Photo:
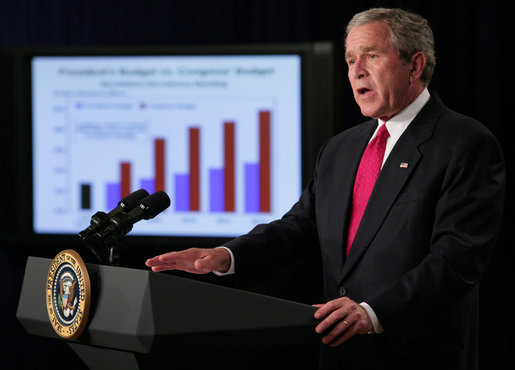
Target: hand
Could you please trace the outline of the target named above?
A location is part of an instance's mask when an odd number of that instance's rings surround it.
[[[168,270],[175,270],[175,269],[198,274],[205,274],[213,271],[224,272],[229,270],[231,263],[231,258],[229,253],[226,249],[222,248],[201,249],[197,248],[191,248],[186,250],[167,253],[148,259],[145,264],[153,270],[151,271],[158,272]]]
[[[318,304],[313,306],[320,308],[314,314],[315,319],[322,320],[316,327],[315,330],[318,334],[325,334],[321,341],[324,343],[334,347],[343,343],[356,334],[366,334],[373,330],[373,324],[366,310],[361,306],[347,297],[343,297],[330,301],[325,304]],[[329,328],[331,328],[329,332],[325,333]]]

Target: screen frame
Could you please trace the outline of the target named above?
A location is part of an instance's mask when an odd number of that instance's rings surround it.
[[[4,181],[2,185],[4,200],[1,238],[10,243],[20,244],[47,243],[67,246],[77,246],[81,243],[74,234],[45,234],[35,233],[33,228],[32,127],[31,59],[37,56],[106,56],[241,55],[299,55],[301,59],[301,138],[302,160],[301,172],[303,189],[312,177],[317,153],[323,141],[335,133],[341,117],[341,49],[335,44],[328,42],[317,42],[313,43],[283,44],[162,46],[43,48],[20,48],[5,50],[1,57],[1,64],[6,76],[4,87],[2,91],[4,130],[0,159],[4,173],[13,179],[12,183]],[[126,238],[129,245],[145,245],[149,244],[168,246],[172,244],[178,248],[194,244],[200,247],[219,245],[233,238],[211,237],[150,236],[130,235]]]

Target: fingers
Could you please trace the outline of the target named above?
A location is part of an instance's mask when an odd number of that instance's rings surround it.
[[[316,319],[321,319],[325,317],[332,312],[341,308],[345,305],[346,301],[350,301],[352,302],[349,298],[345,297],[343,298],[342,298],[330,301],[324,304],[318,305],[320,309],[316,311],[314,315]]]
[[[332,347],[338,346],[344,342],[349,339],[355,334],[352,329],[353,324],[345,320],[340,321],[322,338],[322,342]]]
[[[145,264],[149,267],[155,266],[161,263],[159,261],[159,256],[156,256],[152,258],[146,260]]]
[[[159,266],[166,264],[168,259],[168,262],[173,262],[173,257],[170,257],[171,253],[172,254],[177,252],[170,252],[160,255],[156,256],[147,260],[145,263],[148,267]]]
[[[314,305],[319,308],[315,314],[315,318],[323,320],[316,326],[315,331],[319,334],[323,334],[322,342],[331,346],[337,346],[343,343],[356,334],[365,334],[372,330],[372,324],[367,312],[360,305],[348,298],[344,297],[329,302],[323,305]]]
[[[175,251],[166,253],[156,257],[160,264],[175,263],[179,264],[183,263],[187,263],[192,261],[201,257],[204,250],[197,248],[191,248],[181,251]]]
[[[337,336],[350,327],[352,323],[348,317],[350,308],[349,307],[351,300],[347,298],[340,299],[331,301],[324,305],[322,305],[320,309],[315,312],[315,319],[324,319],[316,326],[315,331],[319,334],[325,333],[325,335],[322,341],[327,344],[333,340]]]
[[[176,264],[167,264],[165,265],[153,266],[152,265],[151,270],[155,272],[159,272],[169,270],[173,270],[177,269],[176,266]]]
[[[146,263],[147,266],[152,268],[152,271],[157,272],[168,270],[174,270],[176,269],[186,271],[196,272],[194,266],[195,260],[199,258],[201,254],[201,249],[193,248],[182,251],[174,252],[170,252],[160,255],[154,257],[147,260]]]

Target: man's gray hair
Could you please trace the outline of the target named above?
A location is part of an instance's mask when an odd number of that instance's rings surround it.
[[[426,19],[417,14],[400,9],[373,8],[354,15],[348,24],[346,30],[346,38],[352,28],[378,21],[382,22],[388,25],[390,30],[390,40],[393,46],[398,50],[398,54],[401,59],[407,63],[411,62],[411,57],[417,52],[423,52],[426,58],[426,64],[421,77],[421,81],[427,86],[431,79],[436,63],[436,59],[434,49],[434,40],[433,33]]]

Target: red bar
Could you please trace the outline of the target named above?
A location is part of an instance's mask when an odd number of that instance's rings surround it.
[[[154,142],[155,148],[155,191],[165,191],[165,175],[164,171],[165,167],[165,139],[155,139],[155,144]]]
[[[131,193],[131,163],[129,162],[122,162],[121,165],[121,198],[125,197]]]
[[[200,128],[189,128],[190,154],[190,169],[189,173],[190,179],[190,211],[200,211],[200,148],[199,144],[200,134]]]
[[[225,122],[224,125],[224,199],[225,203],[224,210],[227,212],[235,212],[235,136],[235,126],[234,122]]]
[[[270,111],[259,111],[259,150],[260,170],[259,169],[260,176],[260,212],[271,212],[271,154],[270,145],[271,141],[270,132]]]

